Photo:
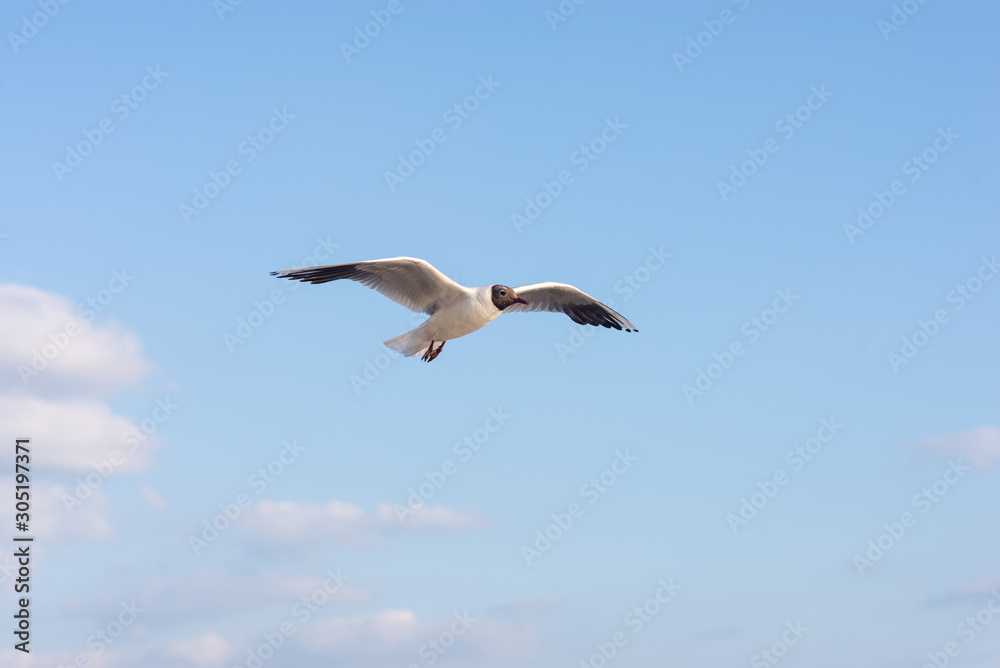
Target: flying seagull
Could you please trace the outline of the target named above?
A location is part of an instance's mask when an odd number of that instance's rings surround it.
[[[425,313],[431,316],[417,328],[384,342],[389,347],[409,357],[423,352],[422,361],[432,362],[441,352],[446,341],[466,335],[487,325],[502,313],[520,311],[548,311],[566,313],[575,323],[607,327],[630,332],[639,330],[620,314],[573,286],[553,282],[539,283],[513,288],[499,284],[469,288],[457,284],[424,260],[407,257],[385,259],[272,272],[271,275],[316,284],[342,279],[350,279],[375,290],[412,311]]]

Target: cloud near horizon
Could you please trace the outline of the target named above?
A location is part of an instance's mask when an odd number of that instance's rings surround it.
[[[930,607],[944,607],[958,604],[971,603],[981,603],[986,600],[1000,594],[1000,577],[985,579],[932,596],[928,597],[926,604]]]
[[[993,426],[984,426],[960,432],[925,438],[920,442],[920,446],[926,451],[947,456],[959,457],[968,461],[977,468],[984,469],[989,467],[994,463],[1000,460],[1000,428]]]
[[[254,538],[265,538],[269,541],[296,542],[317,536],[329,537],[343,545],[375,545],[384,534],[409,531],[478,529],[490,526],[487,518],[440,506],[427,506],[415,512],[406,523],[401,523],[391,503],[380,503],[371,514],[357,505],[337,500],[330,501],[324,505],[264,499],[250,507],[239,525]]]
[[[234,650],[230,643],[215,632],[209,631],[197,636],[179,639],[171,642],[167,649],[168,655],[184,660],[188,665],[210,668],[217,666],[223,666],[233,654]]]
[[[449,665],[454,665],[458,656],[470,660],[470,665],[478,665],[474,659],[524,651],[537,645],[538,631],[472,615],[465,611],[456,611],[452,616],[442,619],[420,619],[412,609],[386,609],[376,613],[321,619],[301,629],[295,643],[319,656],[369,661],[369,665],[414,664],[429,665],[430,656],[436,661],[448,655]],[[439,642],[435,651],[430,641],[444,637],[444,642]]]

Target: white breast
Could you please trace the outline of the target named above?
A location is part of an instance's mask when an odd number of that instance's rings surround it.
[[[425,330],[432,339],[444,341],[460,337],[475,331],[490,323],[501,313],[492,302],[492,285],[474,288],[466,288],[469,298],[459,300],[441,309],[433,314],[425,324]]]

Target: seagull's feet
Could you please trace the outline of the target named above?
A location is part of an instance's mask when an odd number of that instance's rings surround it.
[[[426,353],[422,358],[425,362],[430,362],[437,358],[437,357],[441,352],[444,346],[445,342],[441,342],[440,346],[434,351],[434,342],[432,341]]]

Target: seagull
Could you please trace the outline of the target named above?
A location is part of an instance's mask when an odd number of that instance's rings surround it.
[[[408,357],[423,353],[421,359],[429,363],[438,357],[447,341],[479,330],[503,313],[530,311],[563,312],[578,324],[600,326],[630,332],[638,330],[631,322],[604,304],[571,285],[549,282],[532,284],[514,288],[499,284],[476,287],[465,287],[455,282],[424,260],[410,257],[398,257],[368,261],[279,271],[269,274],[308,283],[319,284],[342,279],[350,279],[375,290],[412,311],[431,316],[417,328],[384,342],[386,346]]]

